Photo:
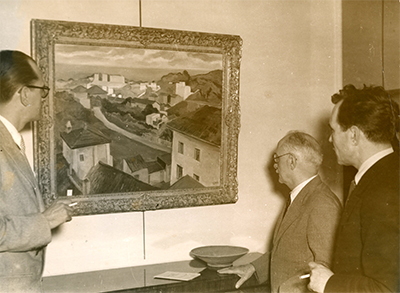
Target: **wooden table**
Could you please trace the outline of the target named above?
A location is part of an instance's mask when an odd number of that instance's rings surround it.
[[[259,286],[257,281],[254,276],[245,283],[239,290],[235,290],[234,286],[239,277],[235,275],[222,275],[217,273],[217,271],[206,267],[202,261],[192,260],[151,265],[131,267],[89,272],[57,276],[43,277],[43,288],[44,292],[63,292],[67,293],[78,292],[179,292],[269,292],[267,285]],[[160,279],[156,279],[153,277],[166,271],[183,272],[196,272],[202,275],[190,281],[176,281]]]

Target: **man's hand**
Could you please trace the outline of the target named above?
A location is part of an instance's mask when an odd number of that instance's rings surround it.
[[[223,274],[235,274],[239,276],[240,277],[239,281],[235,284],[236,289],[237,289],[254,274],[255,270],[254,266],[250,264],[246,264],[248,265],[236,266],[235,266],[218,270],[218,273]]]
[[[44,215],[47,220],[49,224],[51,229],[53,229],[66,222],[71,220],[72,208],[68,205],[72,203],[70,199],[60,199],[54,201],[42,214]]]
[[[313,262],[309,262],[309,266],[311,270],[310,282],[308,286],[310,290],[315,291],[313,292],[323,293],[326,285],[329,279],[334,273],[329,269],[323,265]]]

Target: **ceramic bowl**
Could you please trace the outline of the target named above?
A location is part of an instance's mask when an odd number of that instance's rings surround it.
[[[246,248],[235,246],[215,245],[213,246],[205,246],[192,249],[190,253],[191,257],[197,258],[207,263],[208,267],[217,269],[232,266],[232,264],[235,260],[248,253],[250,251]]]

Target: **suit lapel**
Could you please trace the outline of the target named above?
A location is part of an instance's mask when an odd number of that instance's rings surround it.
[[[385,169],[387,165],[386,161],[399,160],[395,153],[393,153],[378,160],[374,165],[373,164],[361,178],[359,182],[356,186],[353,191],[349,196],[344,208],[340,223],[342,225],[346,223],[352,213],[357,206],[360,206],[360,202],[364,194],[367,194],[366,190],[368,190],[370,183],[374,181],[375,176],[381,172]]]
[[[352,213],[355,207],[358,206],[359,201],[361,200],[360,195],[362,194],[361,190],[365,189],[361,186],[357,185],[354,189],[351,194],[350,193],[346,202],[340,222],[341,224],[346,223],[348,219]]]
[[[278,232],[280,231],[280,227],[281,227],[284,214],[284,210],[282,210],[279,216],[274,230],[273,241],[274,247],[275,245],[276,240],[277,242],[278,236]]]
[[[314,189],[319,184],[320,180],[319,176],[310,181],[300,192],[296,197],[289,207],[284,217],[283,216],[283,210],[278,220],[277,225],[275,230],[273,242],[275,247],[277,242],[281,239],[285,232],[296,220],[296,219],[302,215],[302,208],[304,201],[309,197],[310,191]]]
[[[21,151],[14,141],[11,135],[5,127],[3,123],[0,121],[1,150],[10,158],[9,162],[13,165],[13,169],[17,172],[26,180],[28,185],[30,185],[37,198],[38,208],[43,211],[44,206],[42,202],[40,193],[39,192],[38,184],[28,161],[25,155]]]
[[[283,218],[283,213],[281,213],[281,220],[278,226],[277,227],[276,236],[273,243],[277,243],[282,236],[285,232],[295,221],[300,215],[300,214],[302,203],[300,200],[297,200],[300,195],[301,191],[296,198],[291,204],[288,209],[284,217]]]

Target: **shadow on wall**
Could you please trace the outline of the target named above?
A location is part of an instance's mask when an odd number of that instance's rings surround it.
[[[336,155],[331,142],[329,142],[329,138],[331,134],[331,130],[329,126],[329,120],[330,116],[325,116],[325,115],[321,117],[317,126],[318,131],[316,137],[315,137],[321,145],[324,158],[321,167],[320,171],[320,175],[322,179],[331,189],[343,203],[343,167],[338,164]]]
[[[272,189],[273,193],[267,196],[277,196],[281,198],[282,202],[286,202],[290,192],[290,190],[285,184],[281,184],[279,181],[279,176],[276,172],[274,165],[273,155],[275,151],[274,149],[274,151],[270,153],[269,158],[270,158],[266,164],[264,170],[268,181],[272,182]],[[272,237],[275,229],[271,229],[270,235],[266,235],[268,240],[266,244],[267,251],[269,251],[272,246]],[[275,227],[278,216],[274,218],[274,222],[272,226]],[[280,210],[283,206],[283,204],[282,206],[276,207]],[[281,211],[279,211],[281,210],[277,211],[277,215],[279,215]]]
[[[275,168],[274,167],[274,162],[273,155],[275,151],[274,151],[270,154],[269,158],[270,158],[265,167],[266,176],[272,179],[273,186],[273,190],[275,194],[277,194],[285,203],[289,195],[290,191],[290,190],[286,185],[279,182],[279,176],[276,172]]]

